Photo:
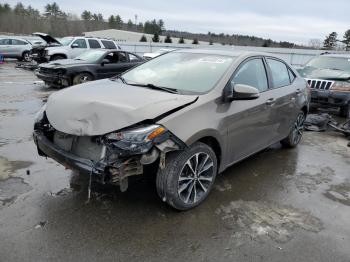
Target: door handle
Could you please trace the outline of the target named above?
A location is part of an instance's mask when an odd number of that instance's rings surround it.
[[[266,103],[266,104],[271,106],[275,104],[274,103],[277,101],[273,98],[271,98],[267,100]]]

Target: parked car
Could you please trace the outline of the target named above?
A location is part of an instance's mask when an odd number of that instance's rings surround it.
[[[32,46],[30,42],[24,39],[20,38],[9,37],[7,38],[0,38],[0,53],[3,57],[4,58],[15,58],[21,61],[30,61],[30,52],[32,48]]]
[[[121,50],[120,45],[119,47],[115,41],[109,39],[88,37],[65,37],[58,40],[49,35],[41,33],[35,33],[32,35],[38,36],[42,38],[49,43],[49,46],[45,47],[40,57],[40,60],[48,61],[52,61],[62,59],[70,59],[74,58],[91,49],[117,49]]]
[[[350,118],[350,54],[324,54],[326,55],[321,55],[314,58],[309,61],[304,68],[298,70],[303,77],[305,77],[311,88],[311,102],[324,107],[335,107],[340,109],[340,114],[341,116]]]
[[[55,87],[65,87],[99,79],[109,78],[117,75],[145,61],[135,54],[118,50],[110,50],[94,49],[86,52],[74,59],[57,60],[47,63],[40,64],[39,68],[35,72],[36,76],[50,86]]]
[[[160,49],[154,52],[148,53],[144,53],[143,57],[144,59],[149,60],[154,58],[162,54],[168,53],[173,51],[177,49],[172,49],[162,48],[164,49]]]
[[[286,147],[296,147],[302,138],[304,120],[308,110],[309,91],[305,80],[285,62],[269,54],[211,50],[191,49],[171,52],[153,59],[132,69],[113,79],[107,79],[83,84],[52,94],[45,105],[37,115],[34,128],[34,140],[41,156],[50,157],[67,167],[89,173],[94,180],[106,183],[119,184],[122,190],[126,190],[128,183],[128,177],[142,174],[153,166],[157,168],[156,186],[160,198],[176,209],[185,210],[199,205],[208,195],[212,188],[216,175],[241,160],[279,141]]]

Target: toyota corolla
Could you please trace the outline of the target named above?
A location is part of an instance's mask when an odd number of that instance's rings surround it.
[[[34,139],[40,155],[52,158],[66,167],[79,170],[90,174],[94,181],[119,185],[122,191],[127,190],[128,178],[141,175],[155,166],[157,191],[161,199],[176,209],[186,210],[197,206],[207,197],[213,186],[216,175],[241,160],[279,141],[286,147],[296,147],[302,138],[304,120],[308,110],[309,92],[306,81],[286,62],[269,54],[261,53],[248,53],[200,49],[196,50],[179,50],[157,57],[126,72],[117,77],[83,84],[52,94],[45,105],[37,115],[34,128]]]

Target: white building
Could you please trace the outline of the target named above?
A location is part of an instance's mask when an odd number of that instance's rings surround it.
[[[94,37],[109,38],[116,40],[114,41],[123,42],[139,42],[141,38],[143,35],[147,38],[147,42],[152,42],[153,35],[151,34],[147,34],[135,32],[121,30],[113,29],[109,29],[105,30],[86,32],[82,33],[86,36]],[[187,44],[191,44],[193,40],[194,39],[185,39],[185,43]],[[180,38],[173,38],[172,36],[172,42],[174,43],[178,43],[179,39]],[[164,43],[164,40],[166,36],[159,36],[160,40],[160,42]],[[198,43],[203,44],[208,44],[209,46],[209,42],[201,42],[201,41]]]

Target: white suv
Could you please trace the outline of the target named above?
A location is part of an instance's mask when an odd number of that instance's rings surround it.
[[[121,49],[115,41],[107,39],[100,38],[84,37],[65,37],[58,40],[59,44],[60,45],[46,46],[44,54],[46,61],[51,61],[61,59],[70,59],[74,58],[78,56],[84,52],[90,49],[96,49],[100,48],[109,49]]]

